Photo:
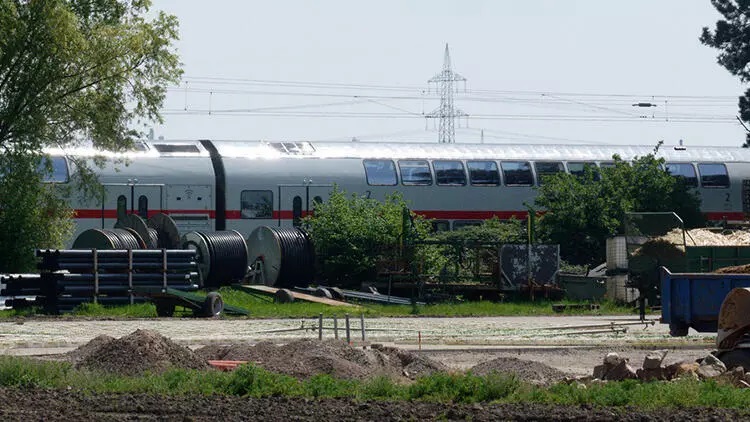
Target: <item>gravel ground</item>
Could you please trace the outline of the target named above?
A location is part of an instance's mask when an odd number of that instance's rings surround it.
[[[374,342],[392,343],[408,345],[417,343],[419,331],[424,345],[506,345],[561,346],[566,345],[587,346],[607,344],[611,346],[650,343],[667,343],[675,345],[712,345],[714,336],[692,332],[689,337],[673,338],[668,335],[668,326],[657,322],[653,325],[626,325],[627,333],[585,333],[586,329],[564,329],[560,327],[574,327],[588,325],[607,325],[611,323],[639,324],[636,318],[629,316],[604,317],[566,316],[542,316],[538,317],[400,318],[366,318],[367,339]],[[242,319],[220,320],[194,319],[93,320],[57,318],[36,318],[32,319],[17,319],[0,322],[0,353],[12,353],[14,349],[62,347],[76,347],[101,334],[120,337],[139,329],[155,330],[179,343],[191,346],[221,343],[232,341],[285,341],[302,338],[316,338],[318,333],[312,327],[317,326],[317,319]],[[352,323],[352,340],[361,339],[358,317]],[[323,327],[333,327],[332,319],[326,319]],[[332,329],[323,334],[328,338],[333,337]],[[339,320],[339,329],[345,325]]]
[[[638,366],[648,350],[655,348],[670,349],[667,360],[694,359],[705,356],[714,346],[714,336],[692,332],[688,337],[675,338],[668,336],[668,326],[657,323],[653,325],[627,325],[628,331],[623,334],[603,333],[589,334],[582,328],[563,330],[553,328],[638,322],[634,317],[548,316],[542,317],[428,318],[371,318],[365,320],[368,341],[418,352],[440,362],[453,369],[467,369],[481,363],[501,357],[513,357],[539,362],[572,375],[588,375],[608,351],[616,351]],[[0,321],[0,354],[38,355],[68,352],[100,335],[122,337],[138,329],[151,329],[179,344],[195,349],[203,346],[240,343],[253,344],[264,340],[283,344],[297,339],[317,339],[317,330],[293,330],[303,326],[309,328],[317,325],[317,319],[212,320],[196,319],[102,320],[36,318]],[[358,318],[352,322],[354,340],[361,340]],[[333,338],[331,330],[324,332],[325,338]],[[418,345],[418,332],[422,332],[422,345]],[[332,320],[326,320],[324,326],[332,326]]]

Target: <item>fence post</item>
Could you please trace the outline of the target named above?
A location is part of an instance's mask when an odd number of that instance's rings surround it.
[[[351,344],[350,329],[350,325],[349,314],[345,314],[346,337],[347,344]]]
[[[322,340],[323,336],[323,314],[321,313],[320,312],[319,317],[318,334],[319,340]]]
[[[337,317],[335,314],[333,317],[334,334],[334,338],[337,339],[339,338],[338,331]]]
[[[364,316],[363,312],[360,316],[360,320],[361,330],[362,341],[365,342],[366,340],[366,333],[364,321]]]

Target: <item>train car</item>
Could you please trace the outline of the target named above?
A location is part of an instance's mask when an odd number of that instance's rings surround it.
[[[103,168],[95,167],[107,193],[105,199],[93,204],[74,201],[76,213],[76,234],[93,227],[112,228],[119,214],[132,213],[148,216],[158,212],[170,213],[181,231],[234,229],[246,235],[260,225],[292,226],[312,210],[314,201],[325,201],[334,185],[378,200],[395,191],[401,192],[414,211],[434,220],[436,229],[453,229],[496,216],[503,219],[526,216],[525,203],[532,204],[543,175],[557,172],[582,173],[586,166],[604,167],[612,164],[613,153],[626,160],[652,153],[653,147],[641,146],[541,145],[394,143],[248,142],[203,140],[199,141],[152,141],[141,143],[139,149],[124,155],[109,155]],[[709,220],[744,221],[750,205],[750,150],[741,148],[663,146],[657,154],[666,160],[667,171],[686,179],[701,194],[703,211]],[[56,182],[66,182],[72,169],[66,155],[94,156],[94,151],[52,152]]]

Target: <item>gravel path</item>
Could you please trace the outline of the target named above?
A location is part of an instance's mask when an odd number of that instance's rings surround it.
[[[714,336],[692,332],[690,336],[675,338],[669,337],[667,325],[657,323],[653,325],[628,325],[625,334],[611,332],[591,334],[584,329],[552,329],[569,326],[606,325],[612,323],[637,323],[638,319],[630,316],[603,317],[597,316],[541,316],[535,317],[428,318],[369,318],[365,320],[368,341],[403,345],[416,344],[421,331],[423,345],[486,345],[551,345],[558,346],[627,345],[649,343],[667,343],[671,345],[712,345]],[[220,320],[192,319],[147,319],[99,320],[38,318],[0,321],[0,353],[9,353],[16,349],[41,348],[74,348],[101,334],[119,337],[141,328],[155,330],[179,343],[192,346],[238,341],[256,342],[261,340],[282,341],[292,339],[317,337],[317,318],[305,319],[242,319]],[[361,339],[358,318],[351,321],[353,340]],[[333,327],[332,319],[326,319],[323,327]],[[334,337],[331,329],[324,332],[326,338]],[[341,328],[345,325],[340,318],[337,325]]]

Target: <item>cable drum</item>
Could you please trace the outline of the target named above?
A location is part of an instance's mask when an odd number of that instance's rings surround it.
[[[158,249],[159,237],[157,229],[149,228],[147,230],[149,238],[143,240],[146,240],[147,248],[150,249]]]
[[[143,241],[137,233],[133,231],[125,229],[114,229],[110,230],[102,229],[88,229],[80,234],[73,243],[72,249],[100,249],[104,250],[115,249],[144,249],[145,245]]]
[[[263,262],[263,269],[264,283],[269,286],[282,287],[306,286],[313,280],[314,272],[314,251],[312,243],[306,232],[299,228],[283,228],[267,226],[262,226],[255,229],[249,236],[247,242],[251,266],[257,261]]]
[[[247,272],[248,253],[245,241],[241,234],[236,231],[228,231],[206,232],[196,231],[187,233],[182,239],[183,249],[191,249],[196,250],[196,259],[200,271],[203,287],[217,287],[243,280]]]

